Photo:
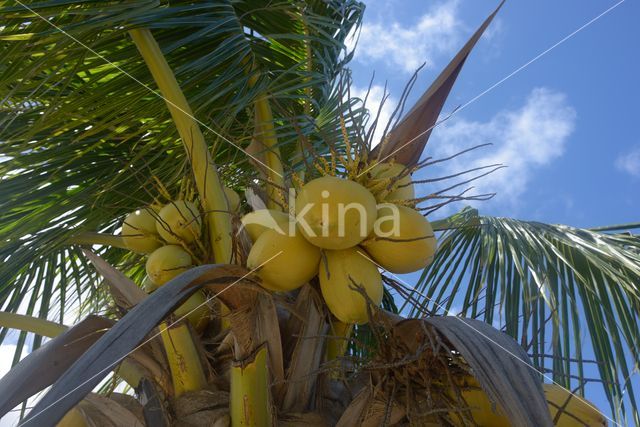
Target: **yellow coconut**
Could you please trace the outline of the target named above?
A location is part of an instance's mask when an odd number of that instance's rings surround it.
[[[376,218],[376,202],[374,197],[368,189],[358,183],[348,180],[330,176],[325,176],[311,181],[304,185],[297,196],[295,202],[298,230],[314,245],[322,248],[336,250],[350,248],[364,240],[371,231]]]
[[[155,250],[154,252],[150,254],[146,263],[146,271],[148,276],[154,284],[160,286],[190,268],[192,264],[191,255],[179,246],[175,245],[167,245]]]
[[[371,188],[375,187],[378,201],[383,202],[387,201],[392,202],[411,200],[415,198],[415,193],[411,175],[406,171],[406,166],[398,163],[388,163],[384,162],[375,164],[369,171],[370,178],[367,187]]]
[[[510,427],[511,423],[498,405],[492,404],[487,395],[483,390],[464,390],[461,394],[470,410],[473,420],[478,427]],[[450,416],[456,425],[463,425],[456,416]]]
[[[156,229],[156,221],[155,216],[157,215],[150,207],[143,207],[129,214],[125,219],[122,226],[121,235],[125,245],[129,250],[140,253],[150,253],[162,245]]]
[[[258,239],[263,232],[267,230],[275,230],[282,233],[289,234],[289,226],[290,218],[288,214],[274,209],[260,209],[247,214],[243,217],[241,221],[250,238],[254,242]]]
[[[197,291],[182,304],[179,308],[174,311],[175,316],[179,318],[187,317],[186,318],[196,331],[200,333],[204,331],[210,319],[210,310],[207,304],[207,300],[204,293],[201,291]]]
[[[550,413],[551,419],[554,420],[560,407],[565,409],[555,425],[557,427],[571,427],[580,426],[597,427],[606,426],[606,420],[598,410],[590,403],[576,396],[572,397],[570,391],[560,386],[553,384],[543,384],[543,389]],[[462,396],[470,409],[473,420],[478,427],[510,427],[511,424],[501,408],[497,405],[493,405],[484,391],[478,389],[462,390]],[[463,426],[457,417],[451,416],[455,425]],[[475,379],[471,377],[469,384],[480,387]]]
[[[290,291],[299,287],[310,280],[317,274],[320,257],[320,250],[311,244],[298,233],[291,235],[282,234],[274,230],[265,230],[251,248],[247,261],[247,267],[251,269],[259,268],[258,273],[263,282],[265,288],[275,291]]]
[[[543,387],[547,401],[548,401],[551,418],[554,420],[560,408],[564,408],[556,424],[557,427],[572,427],[576,425],[594,427],[607,426],[607,420],[598,409],[591,403],[578,396],[572,395],[570,391],[556,384],[544,384]]]
[[[241,202],[240,196],[233,190],[225,186],[223,188],[224,191],[229,204],[229,209],[234,212],[238,210],[240,206]]]
[[[158,219],[156,222],[156,228],[159,235],[167,242],[173,244],[177,244],[182,241],[189,243],[197,239],[201,231],[201,220],[199,211],[196,205],[188,201],[178,200],[165,205],[158,213]]]
[[[373,304],[379,305],[382,300],[383,292],[383,286],[381,276],[377,268],[368,258],[367,254],[358,247],[334,251],[325,251],[326,263],[324,259],[320,264],[319,278],[323,297],[328,307],[335,317],[342,322],[349,324],[353,323],[362,324],[369,322],[367,303],[362,293],[352,288],[356,286],[362,286]]]
[[[406,207],[385,203],[378,205],[378,217],[372,235],[364,242],[363,246],[375,262],[387,270],[394,273],[407,273],[419,270],[430,264],[436,249],[436,241],[433,230],[428,220],[416,210]]]

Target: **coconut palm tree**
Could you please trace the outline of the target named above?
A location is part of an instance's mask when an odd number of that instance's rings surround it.
[[[403,115],[405,95],[388,126],[349,93],[347,36],[358,28],[365,6],[353,1],[124,2],[49,1],[0,3],[1,175],[0,260],[0,343],[12,328],[19,330],[13,369],[0,382],[0,416],[22,403],[25,425],[354,425],[602,425],[606,419],[584,399],[586,386],[594,381],[606,391],[615,421],[640,424],[632,379],[639,363],[640,243],[633,224],[591,230],[483,216],[470,207],[448,218],[437,218],[437,208],[468,195],[451,192],[467,184],[467,179],[427,195],[413,195],[411,174],[434,161],[421,155],[445,100],[473,46],[496,13],[490,16],[412,108]],[[359,246],[319,248],[308,237],[278,237],[274,230],[252,229],[244,214],[270,211],[285,217],[297,194],[311,194],[308,183],[328,175],[356,189],[347,196],[387,203],[405,212],[429,214],[415,223],[432,231],[415,238],[385,242],[401,249],[377,252],[369,239]],[[424,270],[417,283],[408,283],[392,271],[413,257]],[[31,410],[22,402],[51,386]],[[383,140],[373,148],[375,126],[386,126]],[[264,236],[281,243],[269,254]],[[435,254],[428,253],[435,232],[439,243]],[[136,393],[115,393],[116,386]],[[20,361],[25,346],[32,352]]]

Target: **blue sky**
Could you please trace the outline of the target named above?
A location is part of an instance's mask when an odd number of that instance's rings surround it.
[[[479,183],[478,190],[499,192],[495,200],[478,204],[482,213],[586,227],[637,221],[640,204],[638,187],[640,183],[640,138],[636,128],[637,102],[640,97],[640,63],[635,52],[640,35],[640,3],[628,0],[618,7],[516,75],[470,105],[433,131],[427,151],[428,155],[438,155],[479,143],[492,142],[494,146],[466,156],[461,163],[448,165],[452,169],[498,161],[509,166]],[[374,0],[367,3],[363,29],[352,65],[356,87],[365,90],[375,69],[376,75],[374,93],[379,93],[387,80],[392,98],[397,99],[414,69],[424,61],[428,64],[421,73],[410,100],[415,100],[496,5],[497,1],[448,0],[431,1]],[[566,1],[507,2],[466,63],[444,109],[448,112],[471,99],[617,2],[564,0]],[[425,170],[425,175],[438,176]]]
[[[482,214],[504,216],[584,227],[636,222],[640,221],[640,137],[637,131],[637,101],[640,97],[640,61],[636,58],[640,36],[640,3],[628,0],[433,130],[425,155],[440,157],[480,143],[492,142],[493,146],[472,153],[439,169],[419,172],[424,176],[433,177],[491,163],[503,163],[508,167],[477,183],[477,192],[498,192],[493,200],[475,204]],[[382,94],[382,87],[387,81],[392,99],[396,100],[416,67],[426,61],[408,105],[416,100],[496,5],[499,1],[455,0],[424,1],[374,0],[368,2],[362,30],[352,65],[354,82],[360,94],[364,93],[374,70],[376,74],[372,107]],[[444,115],[473,98],[613,5],[618,1],[543,0],[534,2],[507,2],[466,63],[444,109]],[[609,405],[600,386],[587,388],[587,395],[605,414],[610,415]],[[435,219],[461,208],[456,206],[434,215]],[[436,187],[419,189],[419,194],[426,194]],[[417,278],[410,274],[406,279],[410,283]],[[382,114],[390,114],[393,102]],[[598,376],[595,371],[586,376]]]

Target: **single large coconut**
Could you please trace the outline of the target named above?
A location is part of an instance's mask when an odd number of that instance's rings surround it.
[[[247,268],[254,269],[259,267],[258,274],[262,280],[262,284],[265,288],[275,291],[291,291],[305,284],[317,274],[320,257],[320,250],[311,244],[298,233],[291,235],[282,234],[274,230],[265,230],[251,248],[247,261]]]
[[[320,263],[319,279],[323,297],[331,313],[340,321],[349,324],[353,323],[362,324],[367,323],[369,319],[366,300],[362,294],[353,287],[362,287],[373,304],[377,305],[381,303],[383,295],[383,286],[381,276],[377,268],[368,258],[367,254],[360,247],[335,251],[325,251],[326,261]]]
[[[207,300],[204,293],[202,291],[198,291],[190,297],[179,307],[173,313],[179,318],[187,317],[186,318],[197,332],[202,333],[206,327],[210,319],[210,310],[207,304]]]
[[[242,218],[241,221],[250,238],[254,242],[259,238],[262,233],[268,230],[275,230],[284,234],[289,234],[289,228],[290,218],[288,214],[274,209],[261,209],[249,213]]]
[[[372,234],[362,245],[374,261],[387,270],[394,273],[408,273],[419,270],[430,264],[436,249],[436,241],[433,230],[428,220],[416,210],[406,207],[386,203],[378,205],[378,218]]]
[[[371,231],[376,218],[376,202],[374,196],[363,186],[353,181],[330,176],[325,176],[311,181],[304,185],[297,196],[295,202],[298,229],[309,242],[321,248],[336,250],[350,248],[364,240]]]
[[[127,215],[123,223],[121,233],[125,246],[132,251],[140,253],[149,253],[163,245],[157,233],[155,216],[157,215],[150,207],[143,207]]]
[[[395,202],[415,199],[415,192],[411,176],[408,172],[405,165],[397,163],[391,163],[386,162],[375,164],[369,171],[370,178],[367,187],[376,189],[375,193],[379,202]]]
[[[191,267],[192,261],[190,254],[179,246],[175,245],[167,245],[156,250],[150,254],[146,263],[146,271],[148,276],[152,282],[159,286],[165,283]]]
[[[233,212],[238,211],[241,203],[241,199],[237,192],[225,186],[224,185],[223,189],[229,205],[229,209]]]
[[[187,201],[180,200],[174,201],[164,206],[159,212],[156,227],[158,234],[167,242],[173,244],[179,244],[182,240],[186,243],[191,243],[199,237],[201,230],[201,220],[199,211],[194,203]]]

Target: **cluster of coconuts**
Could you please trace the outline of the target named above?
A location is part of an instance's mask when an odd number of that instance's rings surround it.
[[[126,247],[132,251],[148,255],[145,267],[147,275],[143,284],[146,292],[150,293],[170,280],[193,266],[192,256],[182,245],[189,245],[195,242],[200,236],[202,225],[200,214],[196,205],[190,201],[178,200],[169,203],[162,207],[154,206],[143,207],[127,215],[122,226],[121,236]],[[205,303],[206,297],[202,291],[198,291],[174,312],[180,318],[186,315],[188,320],[197,331],[202,331],[208,323],[209,311]]]
[[[294,290],[318,276],[323,297],[329,309],[336,318],[345,323],[365,324],[369,319],[367,297],[374,305],[380,305],[383,295],[383,286],[379,266],[393,273],[408,273],[424,268],[430,263],[436,248],[436,242],[431,225],[418,211],[389,201],[400,202],[413,199],[414,193],[410,176],[396,181],[393,176],[397,167],[392,163],[373,166],[364,185],[351,180],[330,176],[321,177],[304,184],[295,198],[295,220],[287,213],[266,209],[254,211],[242,218],[242,222],[253,244],[247,259],[247,267],[258,271],[265,288],[283,292]],[[375,189],[385,182],[386,187],[375,194],[368,188]]]

